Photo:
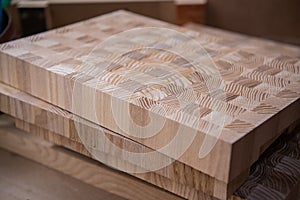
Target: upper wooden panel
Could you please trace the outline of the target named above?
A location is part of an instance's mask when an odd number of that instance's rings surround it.
[[[0,81],[27,92],[57,106],[80,115],[85,118],[161,152],[222,181],[230,182],[253,163],[273,139],[277,137],[277,133],[299,117],[300,73],[299,49],[275,45],[280,51],[261,48],[261,45],[250,42],[243,36],[221,37],[207,33],[199,33],[147,18],[122,11],[113,13],[44,33],[0,45],[1,70]],[[144,31],[133,37],[125,34],[118,38],[119,43],[100,43],[111,36],[122,31],[145,26],[172,28],[190,37],[184,37],[178,33],[168,37],[158,33],[153,37],[153,32]],[[205,157],[199,157],[200,148],[206,146],[202,144],[212,144],[213,148]],[[184,45],[194,39],[206,50],[208,54],[198,49]],[[164,151],[163,147],[179,135],[181,139],[168,151]],[[188,143],[188,148],[182,156],[176,157],[176,151]],[[152,137],[144,138],[146,131],[155,132],[157,127],[158,133]],[[193,60],[183,59],[188,55],[200,52]],[[203,68],[195,68],[193,61],[201,63]],[[211,73],[212,66],[207,54],[211,57],[215,68]],[[151,129],[145,128],[155,120],[158,126],[152,124]],[[146,51],[145,44],[154,48]],[[165,122],[159,130],[160,121]],[[134,48],[127,52],[128,45]],[[96,112],[96,116],[90,115]]]

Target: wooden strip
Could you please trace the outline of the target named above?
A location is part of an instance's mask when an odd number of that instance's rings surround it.
[[[279,132],[288,126],[299,117],[297,111],[300,105],[299,100],[298,82],[300,70],[299,59],[284,55],[267,52],[253,52],[240,49],[239,41],[232,42],[219,40],[213,41],[207,41],[208,34],[202,36],[192,31],[180,29],[171,25],[124,12],[117,12],[56,30],[1,45],[1,69],[0,80],[5,83],[29,93],[48,102],[72,112],[72,94],[74,86],[74,79],[78,80],[83,92],[89,93],[94,88],[101,102],[94,111],[101,111],[98,122],[89,115],[80,116],[92,121],[143,144],[151,149],[158,150],[170,138],[174,137],[176,127],[181,125],[190,133],[196,130],[197,134],[191,146],[178,160],[183,163],[223,182],[229,183],[246,170],[257,160],[262,151],[270,141],[277,137]],[[96,89],[89,84],[93,83],[90,76],[83,76],[78,79],[78,70],[83,58],[102,41],[113,34],[135,27],[146,26],[171,27],[193,36],[206,49],[216,63],[227,63],[233,67],[233,75],[223,80],[228,90],[224,92],[237,96],[233,100],[223,101],[215,94],[209,94],[203,84],[207,77],[196,71],[190,66],[183,68],[184,63],[178,57],[157,51],[150,55],[146,55],[140,52],[135,52],[126,55],[126,71],[132,73],[128,81],[121,82],[124,89],[137,87],[138,91],[134,95],[129,97],[125,91],[120,91],[116,84],[120,83],[120,75],[124,74],[124,67],[113,66],[105,71]],[[162,115],[166,121],[165,126],[159,133],[150,139],[143,139],[131,136],[129,131],[121,130],[114,119],[112,111],[111,100],[115,100],[117,105],[129,105],[136,117],[145,123],[149,112],[149,106],[159,102],[169,112],[174,112],[172,116]],[[191,111],[182,109],[176,103],[176,95],[190,96],[183,90],[187,84],[196,89],[197,98],[206,99],[206,101],[196,102],[197,107],[210,108],[212,102],[216,102],[216,108],[199,118],[200,125],[195,128],[190,119],[194,117]],[[153,69],[146,70],[139,64],[155,58],[159,59],[159,63],[167,61],[176,64],[171,67],[191,83],[188,84],[173,74],[167,82],[171,80],[177,80],[176,84],[170,84],[163,88],[143,84],[148,81],[153,80],[160,86],[157,76],[169,74]],[[228,126],[223,129],[220,137],[211,152],[203,159],[199,159],[199,150],[206,135],[210,139],[216,139],[207,128],[210,125],[217,128],[220,124],[218,117],[226,116]],[[265,68],[270,68],[275,73],[267,75],[275,77],[267,79],[272,81],[267,83],[256,73],[252,74],[253,70]],[[247,102],[248,106],[237,113],[234,109],[241,107],[239,102]],[[136,36],[122,40],[132,42],[137,46]],[[241,76],[251,79],[254,85],[240,80]],[[104,61],[113,61],[113,56],[106,55]],[[160,45],[167,45],[163,39],[155,42]],[[138,134],[143,135],[142,129],[134,129]],[[157,120],[161,114],[151,112]],[[99,73],[102,67],[95,67],[95,73]],[[121,116],[122,120],[127,120],[128,116]],[[100,50],[109,50],[109,45]],[[263,74],[271,71],[259,70]],[[123,110],[118,110],[120,114],[124,115]],[[173,157],[168,152],[166,156]],[[277,106],[272,104],[276,100]]]

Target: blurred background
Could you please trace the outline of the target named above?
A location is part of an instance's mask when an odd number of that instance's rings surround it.
[[[116,10],[123,9],[175,24],[182,25],[190,22],[207,25],[254,36],[266,38],[296,45],[300,45],[300,0],[198,0],[17,0],[13,1],[7,0],[0,0],[2,9],[1,14],[1,29],[0,42],[30,35],[103,14]]]

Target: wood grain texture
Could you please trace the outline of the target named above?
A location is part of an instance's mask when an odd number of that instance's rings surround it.
[[[42,164],[54,169],[58,170],[64,173],[91,185],[109,192],[123,197],[127,199],[157,199],[161,198],[168,199],[182,199],[155,187],[135,179],[126,174],[117,172],[98,163],[92,162],[83,162],[81,158],[77,156],[53,147],[53,145],[38,138],[35,138],[9,125],[10,126],[2,126],[0,130],[0,143],[1,147]]]
[[[290,129],[292,131],[285,131],[283,135],[278,138],[264,153],[257,162],[252,165],[250,174],[240,187],[233,194],[227,198],[231,200],[254,199],[262,199],[266,198],[270,199],[287,200],[292,200],[300,198],[300,188],[299,190],[300,180],[299,168],[300,160],[300,150],[299,146],[300,136],[300,126],[297,121],[298,127]],[[198,192],[184,184],[175,184],[176,186],[175,192],[170,188],[174,188],[174,184],[170,187],[170,181],[163,177],[154,173],[150,173],[146,174],[136,174],[135,176],[181,196],[184,196],[189,199],[217,199],[209,195]],[[44,129],[16,119],[16,126],[25,131],[43,138],[56,144],[64,146],[77,152],[80,152],[80,145],[69,146],[70,143],[64,142],[63,136],[59,136]],[[189,195],[183,195],[183,193],[178,193],[178,191],[189,191]],[[202,183],[206,182],[204,179]],[[114,159],[111,156],[110,159]]]
[[[282,136],[275,141],[251,168],[251,173],[241,187],[236,191],[234,195],[229,198],[231,200],[254,199],[263,199],[267,197],[273,199],[292,200],[300,198],[299,187],[300,180],[299,173],[299,161],[300,149],[298,148],[300,139],[299,122],[298,124],[298,128],[294,128],[289,132],[286,131]],[[33,151],[35,155],[37,154],[27,143],[38,145],[40,153],[45,147],[53,150],[53,146],[46,142],[43,142],[41,139],[25,134],[12,127],[11,123],[3,125],[6,119],[2,117],[0,120],[2,125],[1,124],[0,135],[1,139],[0,146],[11,150],[28,158],[32,159],[32,154],[27,153]],[[80,159],[80,156],[70,152],[64,152],[63,149],[58,148],[54,148],[54,150],[60,153],[64,153],[71,157],[77,158],[77,165],[93,164],[97,167],[100,167],[100,172],[91,171],[88,167],[85,171],[90,171],[90,173],[97,176],[99,173],[100,177],[103,169],[93,161],[90,161],[86,159]],[[45,161],[43,162],[34,156],[34,160],[50,167],[57,166],[53,168],[66,173],[65,168],[58,168],[57,164],[49,163]],[[17,124],[26,129],[31,126],[17,119]],[[21,147],[22,151],[18,148],[13,148],[14,144],[18,144],[19,141],[23,141]],[[80,176],[80,180],[86,181],[85,176]],[[113,173],[120,175],[117,171]],[[203,196],[198,199],[202,199],[206,196]],[[43,132],[44,136],[48,132]],[[93,184],[93,182],[88,182],[89,184]],[[39,134],[42,133],[40,128]],[[74,177],[78,179],[78,175]],[[6,133],[3,136],[3,131]],[[46,136],[47,140],[50,139]],[[8,144],[13,144],[12,146]]]
[[[217,65],[225,85],[226,100],[221,100],[205,91],[201,85],[201,76],[193,69],[188,67],[182,74],[190,83],[198,95],[197,106],[207,111],[200,118],[200,126],[193,127],[182,115],[184,113],[191,118],[191,113],[184,111],[170,100],[183,92],[184,88],[181,82],[160,88],[141,85],[136,94],[145,94],[140,97],[132,98],[113,96],[111,92],[118,93],[118,88],[114,88],[115,75],[122,73],[123,67],[117,67],[105,72],[106,77],[111,77],[102,81],[95,89],[102,103],[95,109],[101,111],[98,123],[103,126],[122,135],[130,138],[150,148],[157,150],[159,144],[174,136],[174,127],[181,125],[191,131],[197,131],[196,138],[185,154],[177,159],[183,163],[228,184],[252,165],[271,141],[285,128],[299,117],[299,76],[300,70],[299,59],[277,52],[260,50],[259,45],[244,44],[242,40],[229,41],[225,43],[221,38],[215,37],[213,41],[208,34],[201,34],[136,15],[121,11],[106,15],[59,29],[1,45],[0,81],[31,94],[61,108],[72,111],[72,91],[74,79],[77,75],[76,66],[82,64],[82,58],[101,41],[113,34],[136,27],[149,26],[170,27],[193,36],[207,51]],[[142,139],[131,136],[129,132],[123,131],[119,128],[113,118],[111,107],[108,103],[112,98],[120,104],[124,103],[129,105],[146,119],[147,114],[152,113],[147,107],[147,101],[159,104],[172,111],[172,116],[168,115],[162,116],[167,120],[164,128],[156,135],[150,139]],[[210,132],[204,131],[207,125],[218,127],[218,120],[209,120],[213,116],[226,116],[228,120],[212,151],[204,159],[198,159],[199,149],[204,139],[204,135],[214,139]],[[139,75],[146,75],[143,69],[134,70],[134,65],[129,65],[125,68]],[[128,82],[124,82],[125,86],[129,88],[137,77],[133,76]],[[82,87],[90,77],[82,77]],[[156,92],[166,95],[160,99],[156,96]],[[129,62],[136,62],[136,57],[129,57]],[[150,78],[155,76],[155,72],[150,68]],[[95,122],[90,116],[80,116]],[[177,57],[166,58],[173,62]],[[146,55],[141,57],[140,61],[144,61]],[[159,57],[160,53],[156,52],[154,56]],[[109,62],[110,58],[103,59]],[[161,41],[162,46],[165,41]]]
[[[298,126],[291,128],[288,132],[288,130],[277,139],[263,154],[260,158],[251,168],[250,174],[245,182],[236,190],[234,194],[244,199],[289,199],[291,200],[300,198],[300,129],[300,125],[298,122]]]
[[[189,186],[188,184],[180,183],[172,180],[158,173],[152,172],[143,173],[131,174],[133,176],[143,180],[165,190],[184,198],[194,200],[206,199],[210,200],[216,200],[220,199],[211,195],[212,192],[205,193],[194,188]],[[86,153],[84,146],[80,143],[75,142],[54,133],[48,130],[36,126],[20,120],[16,119],[16,127],[29,133],[42,138],[57,145],[62,146],[66,148],[82,154]],[[120,159],[120,158],[112,156],[107,153],[107,158],[112,162],[118,162],[119,165],[132,165],[132,164]],[[199,184],[209,187],[214,186],[210,182],[203,179]],[[86,155],[90,157],[89,153]]]
[[[53,199],[60,200],[80,200],[84,199],[93,200],[97,199],[100,200],[125,200],[125,199],[116,195],[109,193],[108,192],[84,183],[71,177],[27,159],[16,154],[0,149],[1,164],[0,167],[0,195],[1,199],[12,200],[36,199],[53,200]]]
[[[0,109],[10,115],[16,118],[16,123],[17,127],[33,134],[35,134],[51,142],[65,147],[90,157],[93,157],[82,143],[79,137],[74,124],[74,119],[72,114],[47,103],[18,90],[0,83]],[[178,161],[174,161],[171,165],[159,170],[142,174],[132,174],[135,176],[184,197],[199,196],[198,192],[202,192],[211,196],[216,196],[219,198],[225,198],[233,192],[243,181],[246,178],[248,173],[244,173],[231,183],[227,184],[200,172]],[[152,151],[144,146],[120,136],[104,128],[106,137],[116,144],[122,146],[130,151],[139,152]],[[107,159],[104,163],[116,162],[115,157],[118,161],[119,165],[127,165],[131,162],[121,155],[114,155],[108,151],[103,151],[104,154],[107,154]],[[83,129],[99,134],[97,128],[93,126],[84,125]],[[173,187],[166,187],[166,184],[161,180],[166,180],[173,183]],[[178,184],[175,188],[174,185]]]

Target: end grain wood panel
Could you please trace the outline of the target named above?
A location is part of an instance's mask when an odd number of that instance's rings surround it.
[[[277,137],[278,133],[299,117],[297,113],[299,109],[299,76],[300,70],[299,59],[269,51],[259,54],[246,51],[250,48],[241,41],[229,41],[225,44],[220,38],[213,41],[208,41],[209,35],[203,35],[165,23],[121,11],[23,39],[0,45],[1,70],[0,81],[22,90],[55,105],[72,112],[72,94],[75,78],[84,92],[95,90],[100,103],[95,110],[99,113],[98,121],[88,114],[80,116],[156,150],[168,139],[174,137],[174,128],[181,126],[186,130],[186,137],[193,132],[197,132],[195,139],[192,144],[178,160],[187,165],[220,180],[228,183],[248,168],[259,156],[267,143]],[[149,55],[144,52],[135,52],[140,56],[128,54],[123,58],[128,62],[104,71],[100,70],[102,65],[95,66],[95,73],[99,70],[104,73],[100,77],[102,81],[95,88],[88,85],[93,82],[93,78],[85,76],[78,80],[78,68],[82,63],[83,58],[102,41],[114,34],[132,28],[145,26],[169,27],[192,36],[204,47],[216,64],[221,76],[215,83],[224,82],[225,99],[220,99],[217,93],[210,93],[203,86],[203,81],[214,77],[203,77],[203,72],[196,71],[191,65],[184,68],[177,56],[162,56],[160,51],[153,52]],[[158,82],[147,85],[145,80],[158,78],[169,71],[159,72],[156,67],[148,66],[142,69],[137,63],[155,59],[163,63],[164,59],[170,63],[176,63],[171,68],[188,81],[188,86],[194,88],[196,96],[195,107],[205,111],[194,125],[187,119],[195,117],[191,112],[172,101],[187,91],[181,79],[173,74],[169,78],[177,81],[168,83],[161,87],[157,87]],[[133,137],[132,133],[143,136],[141,129],[132,128],[131,133],[120,128],[114,118],[112,111],[111,100],[117,102],[116,107],[123,104],[129,106],[142,122],[142,126],[147,124],[147,117],[150,113],[157,119],[163,119],[167,122],[161,131],[150,139]],[[114,84],[118,79],[119,75],[124,73],[124,69],[131,73],[130,77],[121,83],[124,88],[137,88],[133,96],[127,96]],[[217,141],[214,147],[206,157],[199,159],[199,151],[205,137]],[[164,114],[149,109],[149,104],[162,106],[168,112]],[[207,131],[207,126],[222,130],[219,139],[212,135],[212,131]],[[181,40],[177,38],[167,38],[156,41],[156,45],[167,46],[166,40]],[[120,109],[120,114],[124,124],[131,122]],[[218,117],[226,117],[225,127],[220,126]],[[123,38],[136,45],[141,44],[133,38]],[[102,61],[107,62],[113,61],[113,56],[105,56]],[[114,51],[109,45],[102,50],[110,52]],[[151,41],[146,35],[144,40]],[[168,152],[167,156],[174,157]],[[86,105],[85,109],[92,109]],[[253,46],[252,49],[260,49]]]
[[[90,157],[93,157],[86,148],[92,148],[89,146],[84,146],[79,136],[75,127],[74,116],[70,113],[47,103],[18,90],[0,83],[0,109],[6,113],[32,125],[26,127],[24,124],[17,121],[17,127],[31,133],[35,133],[47,140],[56,144],[70,148],[75,151]],[[156,178],[161,176],[167,178],[165,179],[179,185],[176,187],[169,187],[173,193],[180,195],[191,195],[191,192],[186,193],[187,189],[182,189],[187,187],[189,191],[195,191],[193,196],[198,196],[197,191],[222,199],[226,199],[243,181],[247,176],[248,173],[244,173],[237,177],[233,182],[228,184],[200,172],[178,161],[174,161],[171,165],[165,167],[152,173],[150,172],[143,174],[132,174],[146,181],[157,184],[166,190],[166,184],[161,184],[161,178]],[[115,144],[123,147],[125,151],[140,152],[138,153],[153,151],[140,144],[120,136],[106,129],[103,129],[106,137]],[[103,154],[107,155],[105,163],[115,162],[114,158],[118,159],[119,165],[130,165],[130,167],[141,167],[126,158],[127,156],[117,155],[113,152],[103,150]],[[85,122],[82,129],[91,133],[98,134],[101,127]],[[181,184],[181,189],[178,189],[178,188]]]

